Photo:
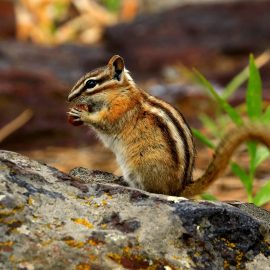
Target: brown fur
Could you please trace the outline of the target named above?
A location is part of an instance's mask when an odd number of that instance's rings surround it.
[[[235,129],[230,131],[222,140],[216,149],[213,158],[205,172],[202,176],[192,183],[188,184],[185,188],[181,193],[182,196],[190,197],[195,195],[201,193],[211,185],[219,176],[223,174],[233,154],[240,145],[244,142],[253,140],[262,143],[270,149],[270,131],[265,127],[261,125],[253,123],[249,123],[244,126],[235,128]]]
[[[200,193],[204,190],[223,173],[235,149],[243,142],[249,140],[257,140],[270,148],[270,132],[266,132],[265,128],[258,125],[250,125],[235,129],[226,136],[219,145],[209,166],[204,175],[194,182],[192,180],[192,173],[194,165],[195,151],[192,134],[188,125],[182,115],[169,104],[150,95],[137,87],[125,69],[123,59],[119,56],[113,56],[107,66],[95,70],[87,74],[77,82],[71,91],[68,99],[75,108],[79,104],[86,104],[93,109],[91,111],[71,109],[70,115],[74,120],[81,121],[94,128],[103,141],[115,154],[124,174],[125,180],[132,186],[146,190],[150,192],[185,196],[189,197]],[[87,89],[85,84],[88,79],[95,80],[99,83],[92,89]]]

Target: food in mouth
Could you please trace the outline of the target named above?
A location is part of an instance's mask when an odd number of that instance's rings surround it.
[[[74,126],[79,126],[83,124],[83,121],[79,120],[78,117],[74,116],[73,116],[69,114],[68,117],[68,122]],[[80,110],[90,111],[89,110],[89,106],[86,104],[79,104],[71,108],[76,108]]]

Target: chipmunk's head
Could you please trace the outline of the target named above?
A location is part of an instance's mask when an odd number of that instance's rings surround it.
[[[118,55],[114,55],[109,61],[107,65],[103,67],[94,70],[88,73],[77,82],[72,89],[68,97],[68,101],[71,101],[76,104],[83,103],[88,104],[92,102],[102,102],[105,96],[112,92],[116,93],[118,91],[125,90],[129,85],[135,85],[129,73],[125,68],[124,61],[122,57]]]

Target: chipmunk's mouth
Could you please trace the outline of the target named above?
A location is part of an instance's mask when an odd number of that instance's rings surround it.
[[[78,126],[83,125],[83,121],[81,121],[78,117],[68,114],[68,122],[74,126]],[[89,109],[92,109],[86,104],[77,104],[73,106],[72,105],[71,109],[74,108],[81,110],[88,111],[89,113]]]
[[[86,100],[82,97],[83,98],[77,97],[79,98],[73,99],[70,103],[70,110],[74,109],[78,109],[80,111],[86,111],[90,113],[94,113],[99,111],[105,106],[103,101],[97,101],[89,100],[91,99]],[[82,122],[79,118],[73,115],[68,114],[68,122],[74,126],[79,126],[83,124],[83,120]]]

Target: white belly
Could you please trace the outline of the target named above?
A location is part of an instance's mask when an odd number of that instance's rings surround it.
[[[117,162],[123,174],[124,179],[128,182],[131,187],[138,187],[137,183],[138,179],[134,181],[134,178],[136,173],[129,168],[127,160],[126,155],[125,149],[123,147],[121,142],[118,138],[105,134],[98,132],[98,136],[106,147],[107,147],[115,154]]]

